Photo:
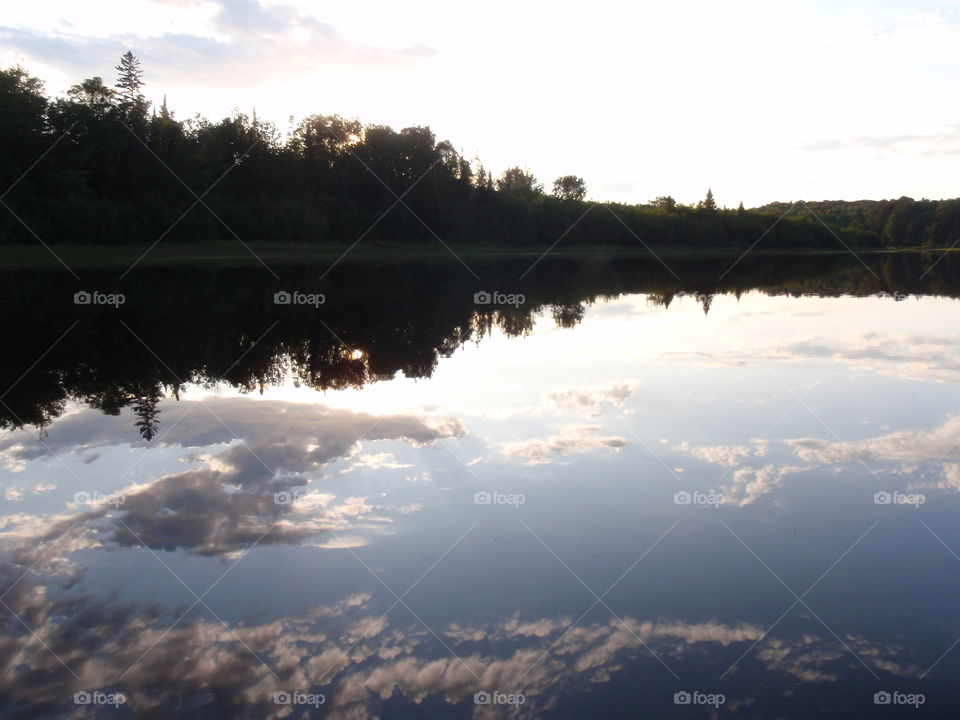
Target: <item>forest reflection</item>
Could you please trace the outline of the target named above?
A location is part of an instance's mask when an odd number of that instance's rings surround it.
[[[448,357],[467,342],[482,342],[496,328],[508,336],[528,335],[538,317],[549,316],[562,329],[577,326],[589,305],[627,294],[646,294],[650,303],[667,308],[679,294],[693,295],[707,313],[715,295],[758,291],[772,295],[888,295],[895,301],[915,294],[960,297],[959,261],[951,255],[939,261],[932,253],[882,253],[856,258],[849,254],[748,256],[719,280],[717,258],[694,256],[671,259],[672,274],[654,258],[581,259],[548,257],[520,282],[530,260],[490,261],[480,267],[482,282],[474,282],[443,262],[343,265],[321,282],[316,267],[285,268],[283,286],[260,268],[143,268],[121,284],[113,272],[86,273],[82,285],[63,273],[14,270],[2,273],[0,313],[8,340],[0,361],[0,375],[13,384],[0,399],[0,428],[45,427],[74,400],[115,416],[129,406],[137,416],[136,431],[148,441],[157,433],[159,400],[168,396],[178,399],[186,385],[212,386],[224,384],[253,393],[292,378],[294,384],[319,390],[357,388],[401,374],[414,379],[432,376],[439,358]],[[73,304],[73,292],[92,288],[126,295],[121,307]],[[324,305],[274,305],[273,294],[283,289],[324,293]],[[524,294],[522,305],[477,305],[473,294],[485,290]]]

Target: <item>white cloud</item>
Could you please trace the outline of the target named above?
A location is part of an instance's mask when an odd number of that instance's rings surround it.
[[[573,426],[562,429],[561,434],[552,436],[546,439],[532,439],[502,444],[501,449],[502,455],[528,459],[528,465],[550,463],[550,455],[555,454],[566,456],[599,449],[611,449],[619,450],[627,446],[627,440],[620,436],[605,436],[599,434],[600,426]]]
[[[377,453],[357,455],[353,460],[349,467],[341,471],[340,474],[346,474],[358,469],[367,469],[371,470],[388,469],[404,469],[412,467],[412,465],[398,462],[392,453],[385,452],[383,453]]]
[[[760,468],[746,467],[738,468],[733,474],[733,481],[723,486],[722,491],[726,502],[742,507],[752,504],[759,498],[770,493],[780,485],[784,477],[808,471],[811,467],[799,466],[788,466],[766,465]]]
[[[831,441],[815,437],[784,440],[802,460],[826,464],[846,462],[872,458],[891,461],[931,461],[960,459],[960,416],[950,416],[938,427],[931,430],[902,430],[871,438],[853,441]]]
[[[715,464],[731,467],[738,465],[742,459],[754,453],[754,449],[746,446],[724,446],[720,445],[710,446],[694,446],[685,441],[676,445],[673,449],[691,457]]]
[[[633,382],[618,382],[613,384],[588,387],[574,387],[552,392],[547,395],[547,399],[556,407],[562,410],[573,411],[584,411],[592,417],[598,417],[611,408],[623,408],[625,402],[631,395],[635,387]]]

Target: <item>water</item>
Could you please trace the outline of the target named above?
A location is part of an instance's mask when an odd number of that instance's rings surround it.
[[[720,281],[716,258],[674,260],[673,275],[653,261],[545,261],[521,283],[515,264],[490,262],[476,284],[449,265],[344,266],[320,282],[318,269],[289,269],[280,283],[258,269],[143,269],[122,284],[110,273],[67,276],[8,272],[4,279],[1,423],[3,716],[147,718],[404,717],[954,717],[959,709],[952,681],[960,667],[960,530],[956,524],[960,468],[957,266],[948,258],[920,279],[937,256],[870,255],[867,269],[851,256],[747,259]],[[322,305],[275,305],[274,292],[324,293]],[[124,295],[118,306],[72,303],[81,291]],[[475,305],[475,292],[514,294],[513,306]]]

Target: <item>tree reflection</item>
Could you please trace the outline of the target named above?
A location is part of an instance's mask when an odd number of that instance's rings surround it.
[[[716,295],[757,290],[770,294],[862,295],[879,294],[895,299],[917,293],[960,297],[959,260],[948,255],[921,279],[936,258],[914,253],[864,256],[873,273],[849,255],[748,256],[720,280],[715,258],[675,257],[671,263],[681,282],[653,258],[582,259],[547,257],[519,283],[529,266],[527,261],[488,262],[482,269],[485,287],[503,288],[526,297],[523,303],[478,305],[473,299],[477,290],[446,264],[342,265],[319,287],[314,268],[284,268],[286,285],[324,292],[328,300],[322,307],[274,305],[275,282],[259,268],[144,268],[119,288],[111,273],[88,273],[84,284],[123,291],[128,300],[120,309],[73,305],[67,276],[54,272],[11,271],[0,274],[8,301],[0,304],[7,343],[0,359],[0,375],[14,383],[0,399],[0,427],[46,427],[73,399],[113,415],[130,406],[135,413],[137,433],[148,442],[157,433],[161,401],[167,395],[178,399],[184,382],[211,387],[224,384],[253,393],[287,380],[318,390],[356,388],[402,375],[415,378],[431,377],[440,358],[448,357],[467,342],[481,342],[495,330],[513,338],[531,333],[538,319],[570,329],[582,321],[587,305],[625,294],[646,294],[649,303],[667,308],[679,294],[692,295],[707,313]],[[63,287],[63,295],[49,293],[47,287]]]

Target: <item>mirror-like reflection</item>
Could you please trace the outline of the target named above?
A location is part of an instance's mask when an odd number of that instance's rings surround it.
[[[718,260],[696,256],[672,258],[670,270],[649,257],[589,261],[548,257],[521,281],[531,262],[525,259],[481,265],[483,282],[472,286],[445,264],[346,265],[324,279],[319,269],[286,269],[282,284],[258,268],[144,269],[119,282],[115,272],[86,272],[82,283],[60,273],[2,272],[0,315],[10,341],[0,360],[0,373],[12,380],[31,369],[7,394],[0,409],[0,424],[7,427],[43,426],[63,412],[68,400],[80,400],[109,414],[133,406],[140,434],[148,440],[157,432],[157,400],[189,383],[225,383],[254,392],[292,375],[298,383],[320,390],[358,387],[397,376],[430,377],[439,361],[469,342],[480,342],[495,328],[511,336],[528,335],[537,316],[547,313],[559,327],[575,327],[591,305],[624,294],[644,293],[652,303],[668,307],[678,296],[693,295],[707,313],[716,294],[758,291],[771,294],[864,295],[885,294],[896,300],[919,294],[960,297],[956,259],[951,255],[938,261],[935,253],[876,253],[859,259],[845,254],[746,257],[718,281]],[[276,293],[322,296],[323,304],[276,304]],[[498,293],[504,298],[520,296],[522,303],[476,304],[477,293]],[[102,304],[75,304],[78,292],[105,299]],[[40,322],[40,318],[58,318],[59,322]],[[106,302],[119,295],[123,303]]]
[[[120,307],[73,306],[71,286],[59,297],[24,275],[9,274],[4,314],[13,342],[3,360],[5,429],[0,433],[2,656],[0,709],[5,717],[283,718],[288,717],[615,717],[644,712],[657,717],[876,717],[884,711],[950,718],[959,710],[951,682],[958,669],[960,566],[960,420],[956,417],[960,310],[949,256],[920,282],[928,257],[879,253],[866,258],[876,277],[850,256],[749,258],[719,283],[714,262],[690,259],[675,267],[683,283],[648,261],[551,261],[521,284],[511,267],[491,265],[484,288],[455,283],[445,266],[399,265],[389,272],[354,265],[320,283],[312,270],[285,289],[325,295],[318,307],[272,303],[279,288],[246,270],[142,272],[129,284],[89,289],[125,294]],[[474,303],[483,291],[525,296],[515,307]],[[63,327],[36,327],[33,312],[57,315]]]

